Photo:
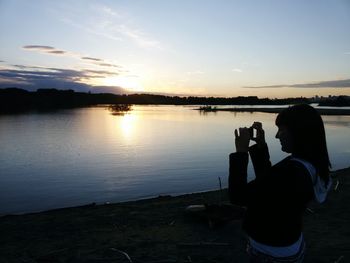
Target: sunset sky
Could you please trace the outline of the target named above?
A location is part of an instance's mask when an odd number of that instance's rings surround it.
[[[289,1],[241,0],[161,0],[43,1],[0,0],[0,87],[19,87],[31,90],[42,88],[73,89],[77,91],[108,92],[141,92],[182,95],[211,96],[246,96],[253,95],[272,98],[323,95],[350,95],[350,0],[297,0]]]

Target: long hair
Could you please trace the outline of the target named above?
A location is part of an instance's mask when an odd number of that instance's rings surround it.
[[[317,171],[317,173],[324,181],[327,186],[329,179],[329,171],[331,167],[327,148],[325,131],[323,121],[319,113],[312,106],[305,104],[299,104],[287,108],[281,111],[276,118],[276,126],[285,126],[290,132],[292,137],[293,145],[292,153],[295,157],[299,157],[308,161],[314,165]]]

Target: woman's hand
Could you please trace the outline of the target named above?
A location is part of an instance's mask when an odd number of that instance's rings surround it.
[[[265,138],[265,133],[262,127],[262,123],[260,122],[254,122],[252,126],[250,127],[257,131],[256,136],[257,137],[252,137],[251,140],[255,141],[258,145],[262,145],[266,143]]]
[[[234,132],[235,134],[235,141],[236,151],[239,152],[248,152],[250,139],[250,128],[245,127],[243,128],[239,128],[239,134],[237,129],[236,128]]]

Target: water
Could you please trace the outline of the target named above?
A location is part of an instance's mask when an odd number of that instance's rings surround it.
[[[53,113],[32,113],[17,115],[0,115],[0,214],[31,212],[90,203],[115,202],[167,194],[178,194],[217,189],[219,185],[218,176],[222,180],[223,186],[227,186],[228,166],[228,154],[234,150],[233,129],[242,126],[250,126],[252,122],[258,120],[263,122],[272,162],[275,163],[286,155],[280,151],[279,141],[274,138],[276,131],[274,123],[276,114],[260,113],[243,113],[221,112],[202,114],[198,111],[192,110],[194,106],[134,106],[132,112],[123,116],[113,116],[103,107],[64,110]],[[350,166],[350,116],[324,116],[329,150],[334,170]],[[253,177],[251,165],[248,176]]]

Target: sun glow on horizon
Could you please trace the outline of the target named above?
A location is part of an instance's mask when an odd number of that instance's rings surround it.
[[[123,88],[129,91],[134,91],[132,92],[139,91],[143,91],[145,90],[143,86],[140,82],[138,78],[133,76],[114,76],[112,77],[106,77],[102,80],[102,84],[106,86],[115,86]]]

